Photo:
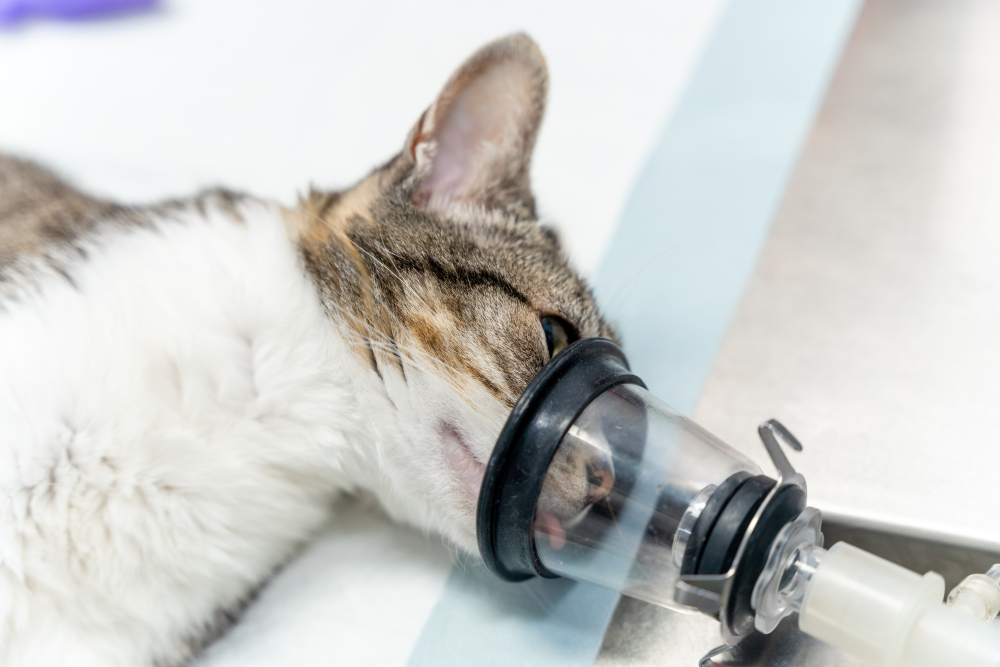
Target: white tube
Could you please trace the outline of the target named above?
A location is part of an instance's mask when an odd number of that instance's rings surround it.
[[[913,627],[898,664],[910,667],[997,667],[1000,663],[1000,632],[988,625],[971,618],[943,604],[928,605]]]
[[[802,605],[799,621],[801,631],[881,667],[1000,667],[1000,632],[942,603],[945,585],[942,576],[932,572],[922,576],[845,543],[838,543],[832,547],[813,574]]]

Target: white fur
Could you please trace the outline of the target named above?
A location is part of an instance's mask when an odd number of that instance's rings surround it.
[[[236,606],[319,526],[335,493],[364,488],[377,494],[393,516],[442,532],[467,548],[474,548],[474,497],[466,465],[485,462],[504,414],[501,406],[482,397],[461,396],[428,362],[405,366],[406,378],[386,365],[382,380],[366,366],[324,311],[275,206],[242,203],[242,223],[211,206],[204,216],[191,208],[148,228],[104,232],[68,270],[73,283],[54,275],[0,313],[0,666],[142,666],[184,659],[185,640],[198,637],[217,610]]]

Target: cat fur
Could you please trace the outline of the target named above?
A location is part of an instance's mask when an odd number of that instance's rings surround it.
[[[532,40],[517,34],[485,46],[460,67],[410,133],[400,153],[346,191],[311,191],[293,208],[222,190],[148,207],[123,206],[83,195],[44,170],[16,158],[0,157],[0,666],[161,667],[183,664],[232,620],[255,592],[321,525],[338,493],[372,493],[393,518],[436,533],[474,554],[476,495],[493,443],[518,395],[549,357],[538,317],[558,314],[581,336],[615,337],[582,278],[570,267],[554,233],[538,223],[529,182],[530,157],[543,113],[547,82],[544,60]]]

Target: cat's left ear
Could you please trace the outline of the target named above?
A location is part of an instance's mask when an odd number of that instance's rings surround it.
[[[457,203],[469,203],[492,207],[517,207],[534,216],[534,202],[529,183],[530,160],[544,110],[547,88],[547,73],[544,58],[535,43],[525,35],[513,35],[486,45],[469,58],[450,79],[435,102],[421,117],[407,139],[404,153],[414,164],[415,187],[412,197],[414,205],[442,211]]]

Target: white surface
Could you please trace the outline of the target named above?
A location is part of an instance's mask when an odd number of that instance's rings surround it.
[[[376,510],[350,499],[339,505],[338,512],[319,539],[262,591],[259,601],[249,608],[242,621],[195,664],[199,667],[272,667],[278,665],[404,665],[450,573],[452,562],[449,552],[436,540],[398,526]]]
[[[198,0],[167,0],[161,12],[119,20],[72,24],[36,23],[0,36],[0,150],[27,155],[55,167],[91,191],[129,200],[151,200],[219,183],[289,202],[311,182],[324,186],[347,186],[400,149],[408,131],[454,69],[481,44],[509,32],[526,31],[539,43],[549,62],[551,83],[548,113],[539,138],[533,174],[541,215],[564,228],[569,249],[585,272],[595,267],[629,189],[719,13],[723,0],[542,3],[525,0],[473,4],[461,0],[353,2]]]

